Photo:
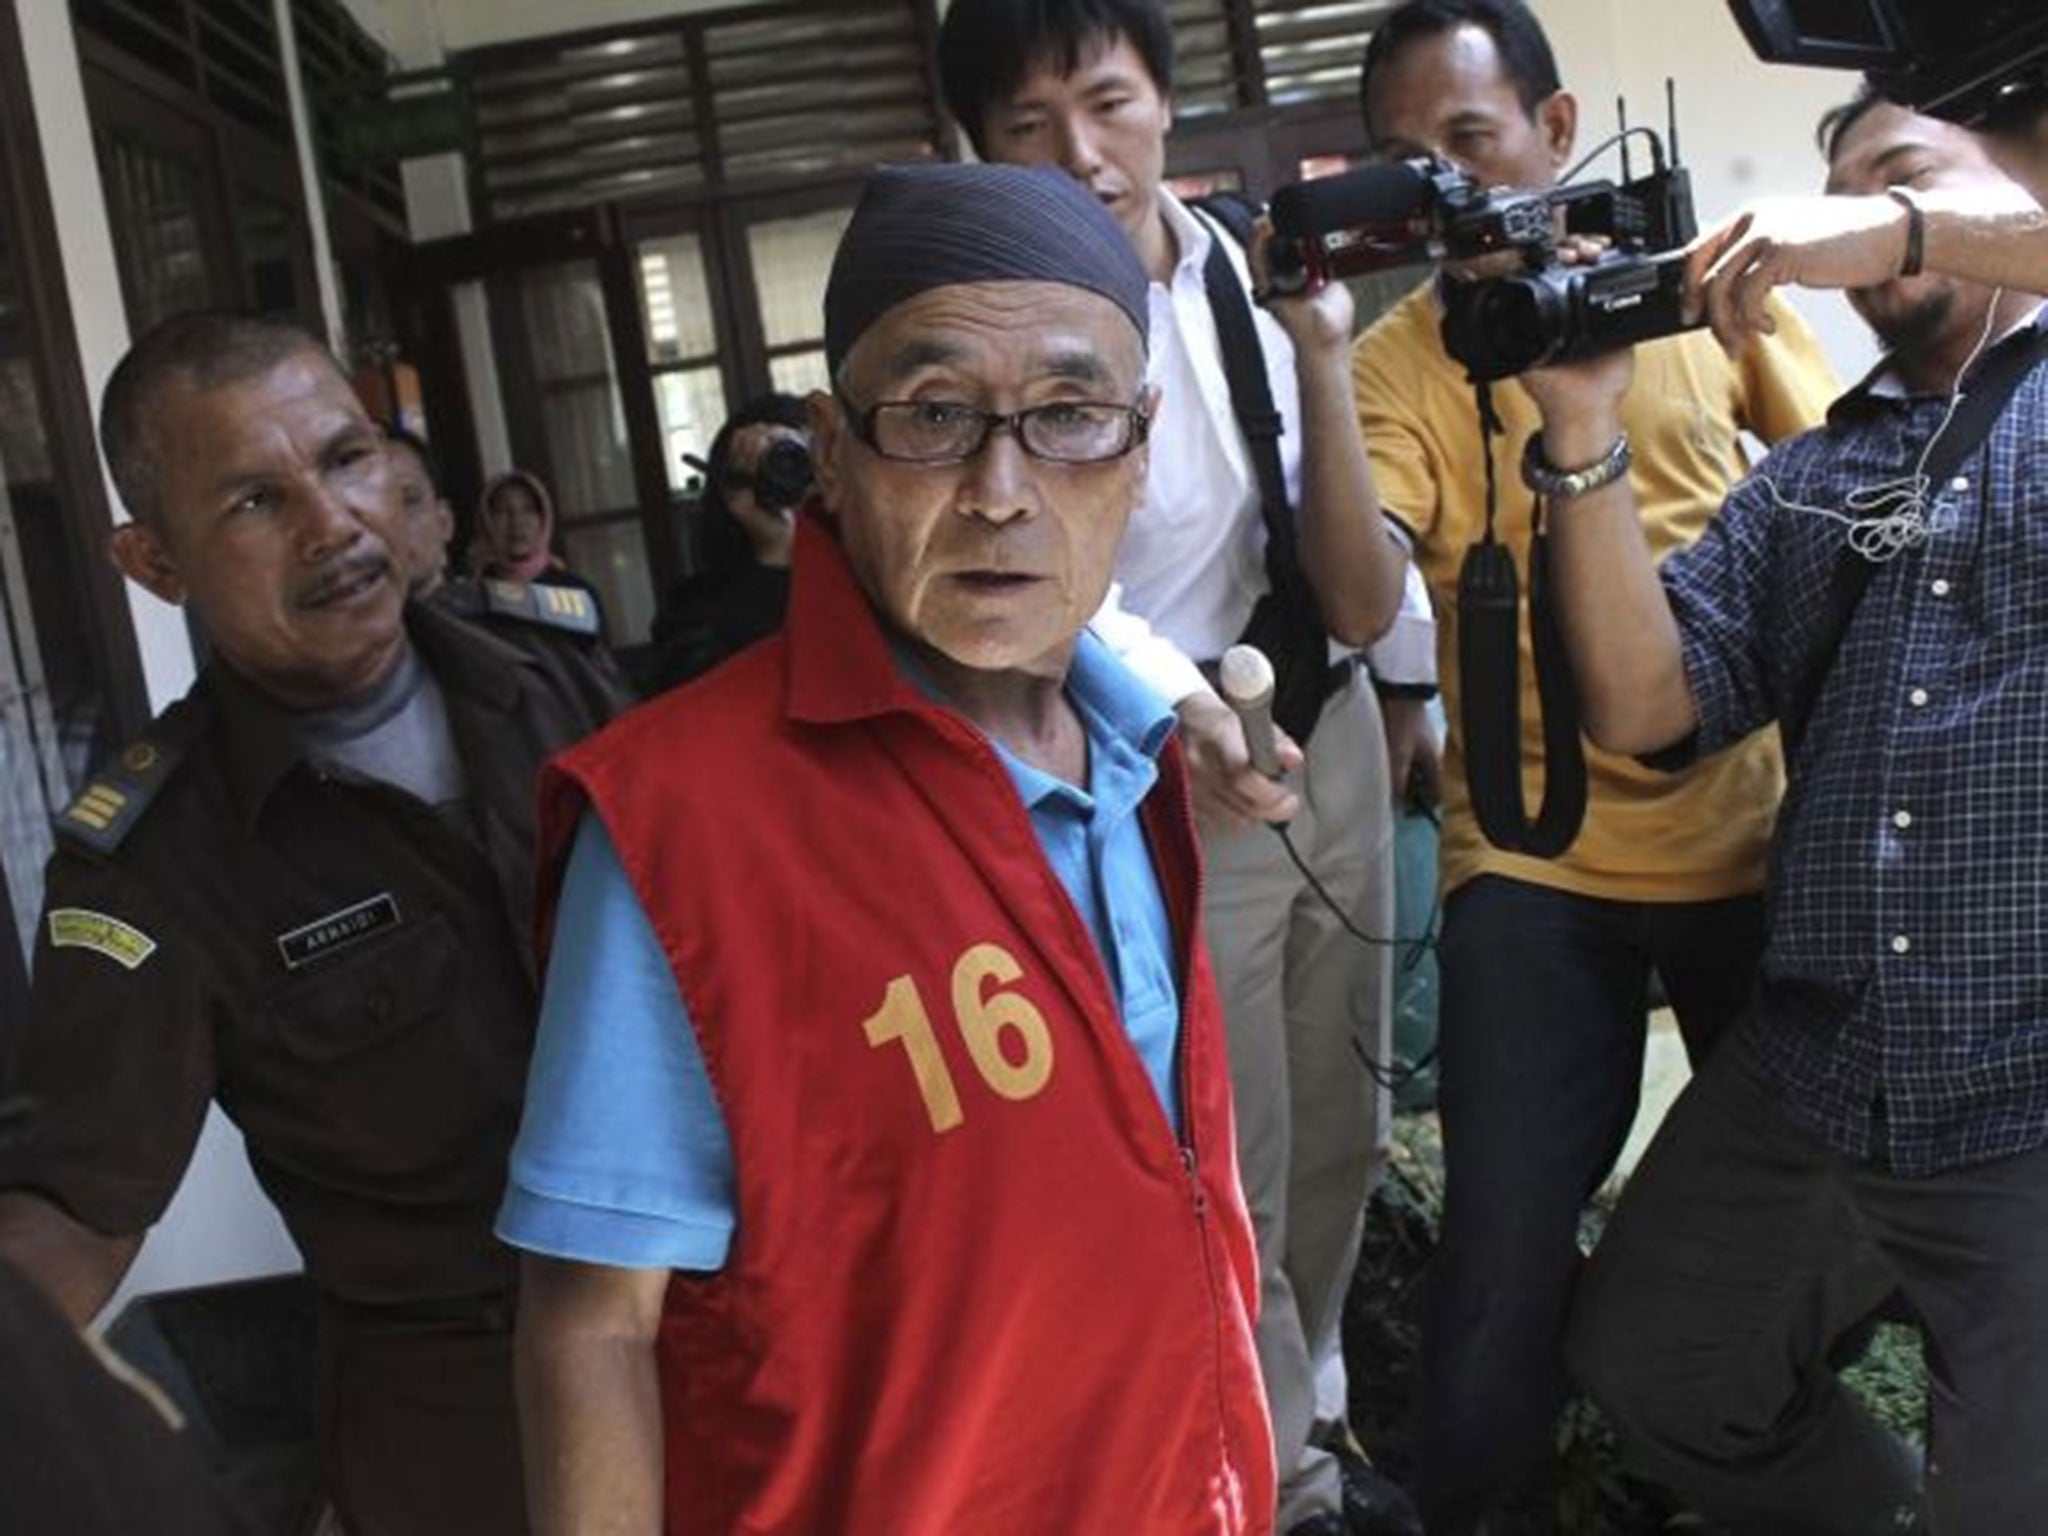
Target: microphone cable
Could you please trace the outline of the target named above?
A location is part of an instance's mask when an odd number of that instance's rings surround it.
[[[1269,823],[1295,867],[1313,893],[1351,939],[1370,948],[1406,951],[1398,961],[1401,974],[1413,973],[1425,956],[1436,949],[1442,902],[1433,902],[1423,933],[1413,937],[1379,937],[1366,933],[1343,909],[1293,843],[1287,823]],[[1435,1043],[1413,1062],[1382,1063],[1359,1040],[1354,1039],[1353,1046],[1372,1081],[1392,1092],[1406,1085],[1433,1066],[1439,1051]],[[1434,828],[1441,829],[1441,816],[1434,806],[1420,810]]]

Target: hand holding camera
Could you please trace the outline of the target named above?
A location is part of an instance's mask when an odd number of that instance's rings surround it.
[[[1283,187],[1272,198],[1275,282],[1296,271],[1302,284],[1364,273],[1431,257],[1463,269],[1502,260],[1513,270],[1471,282],[1448,277],[1443,285],[1445,347],[1476,383],[1511,377],[1545,364],[1594,355],[1687,329],[1702,322],[1685,311],[1685,249],[1696,230],[1688,175],[1674,161],[1666,166],[1663,141],[1648,133],[1656,151],[1651,175],[1621,182],[1579,182],[1547,190],[1481,189],[1453,164],[1434,156],[1366,166],[1339,176]]]

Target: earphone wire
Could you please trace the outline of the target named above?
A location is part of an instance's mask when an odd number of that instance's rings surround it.
[[[1990,344],[2005,289],[1999,287],[1991,296],[1980,336],[1953,383],[1942,419],[1923,447],[1910,475],[1859,487],[1846,494],[1841,510],[1796,501],[1782,494],[1774,480],[1760,469],[1755,476],[1781,510],[1816,516],[1847,525],[1846,542],[1859,555],[1877,565],[1923,543],[1939,529],[1937,521],[1942,510],[1938,491],[1927,484],[1926,465],[1957,415],[1965,393],[1962,384]],[[1934,492],[1934,506],[1929,506],[1930,491]]]

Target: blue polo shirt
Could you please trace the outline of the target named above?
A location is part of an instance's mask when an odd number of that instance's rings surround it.
[[[674,975],[600,820],[586,813],[565,870],[524,1114],[496,1231],[509,1244],[552,1256],[621,1267],[715,1271],[726,1259],[736,1218],[731,1143]],[[1180,1125],[1175,1064],[1180,1012],[1171,924],[1136,810],[1158,779],[1157,758],[1172,728],[1172,713],[1092,636],[1082,635],[1066,685],[1089,739],[1086,791],[1028,765],[991,741],[1027,809],[1043,853],[1088,927],[1118,1000],[1122,1021],[1172,1124]]]

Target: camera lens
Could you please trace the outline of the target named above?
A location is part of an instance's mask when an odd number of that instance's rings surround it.
[[[1571,274],[1545,272],[1515,275],[1468,285],[1447,286],[1443,332],[1447,353],[1465,366],[1473,380],[1494,380],[1516,376],[1551,357],[1566,333],[1569,306],[1566,292]]]
[[[753,479],[756,500],[767,510],[784,510],[794,508],[803,500],[812,483],[812,465],[807,447],[795,438],[776,438],[762,454],[756,464]]]
[[[1546,275],[1531,274],[1508,277],[1488,285],[1476,302],[1476,322],[1508,374],[1518,374],[1543,362],[1555,349],[1563,335],[1566,306]]]

